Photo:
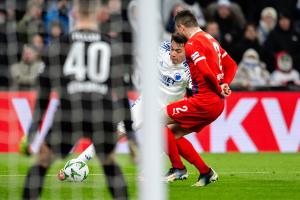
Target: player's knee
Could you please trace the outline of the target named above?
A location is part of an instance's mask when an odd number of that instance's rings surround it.
[[[48,168],[53,162],[55,158],[54,154],[53,153],[47,145],[43,144],[40,149],[39,153],[38,154],[37,163],[42,166],[46,168]]]
[[[103,166],[104,165],[110,165],[114,163],[115,163],[115,154],[113,153],[109,153],[111,154],[103,154],[98,156]]]

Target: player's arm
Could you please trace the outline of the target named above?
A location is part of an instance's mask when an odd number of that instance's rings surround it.
[[[222,89],[218,82],[217,78],[210,68],[206,61],[206,58],[204,58],[204,59],[197,62],[196,61],[196,65],[206,81],[210,83],[215,91],[219,94],[223,93],[222,92]]]
[[[222,67],[223,65],[224,78],[223,82],[228,84],[229,86],[232,81],[236,73],[237,68],[237,64],[236,63],[231,57],[225,50],[221,48],[221,54],[222,58],[221,56]]]
[[[186,82],[185,86],[186,88],[186,95],[184,96],[189,97],[193,96],[193,85],[190,72],[188,64],[185,60],[183,63],[183,65],[184,65],[186,69],[185,68]]]
[[[205,55],[201,52],[197,50],[194,50],[192,46],[188,46],[186,49],[186,55],[193,61],[195,66],[199,69],[199,71],[207,82],[210,83],[210,84],[216,92],[216,93],[220,94],[222,93],[222,89],[218,82],[217,78],[210,68],[206,61],[206,59]]]

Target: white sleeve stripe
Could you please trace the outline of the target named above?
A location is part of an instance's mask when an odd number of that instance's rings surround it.
[[[201,56],[199,55],[195,56],[197,57],[192,57],[193,60],[195,60]]]
[[[222,58],[223,58],[228,55],[227,52],[225,52],[222,54]]]
[[[197,58],[194,62],[195,66],[199,61],[206,59],[206,57],[204,56]]]

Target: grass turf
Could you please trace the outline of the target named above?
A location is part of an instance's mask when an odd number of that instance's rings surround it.
[[[276,199],[280,200],[285,199],[300,199],[300,154],[290,154],[264,153],[256,154],[244,154],[231,153],[227,154],[202,154],[204,160],[212,166],[219,173],[219,181],[206,187],[200,188],[190,187],[197,180],[198,174],[196,169],[192,166],[186,163],[190,175],[188,179],[184,181],[178,181],[168,184],[168,199],[175,200],[216,199],[229,200],[236,199],[257,200]],[[62,161],[57,161],[49,171],[45,182],[45,186],[43,191],[42,200],[51,199],[74,199],[78,200],[83,199],[111,199],[105,184],[104,176],[96,160],[89,161],[90,175],[84,182],[80,183],[61,182],[57,181],[55,175],[58,169],[62,167],[66,160]],[[0,200],[5,199],[9,200],[20,199],[25,174],[28,168],[33,162],[33,158],[28,158],[15,154],[0,154]],[[136,176],[136,167],[131,163],[130,158],[126,155],[118,155],[118,160],[122,167],[129,186],[130,199],[137,199],[138,194]]]

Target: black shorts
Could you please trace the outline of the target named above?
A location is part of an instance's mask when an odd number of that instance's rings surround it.
[[[117,141],[116,124],[116,120],[114,120],[114,114],[112,108],[111,102],[101,100],[93,103],[89,101],[85,102],[67,102],[61,101],[61,107],[56,111],[52,128],[46,137],[45,142],[49,147],[55,154],[64,158],[68,155],[76,143],[82,138],[89,138],[93,143],[95,147],[97,154],[101,154],[103,153],[106,155],[112,152],[116,145]]]

